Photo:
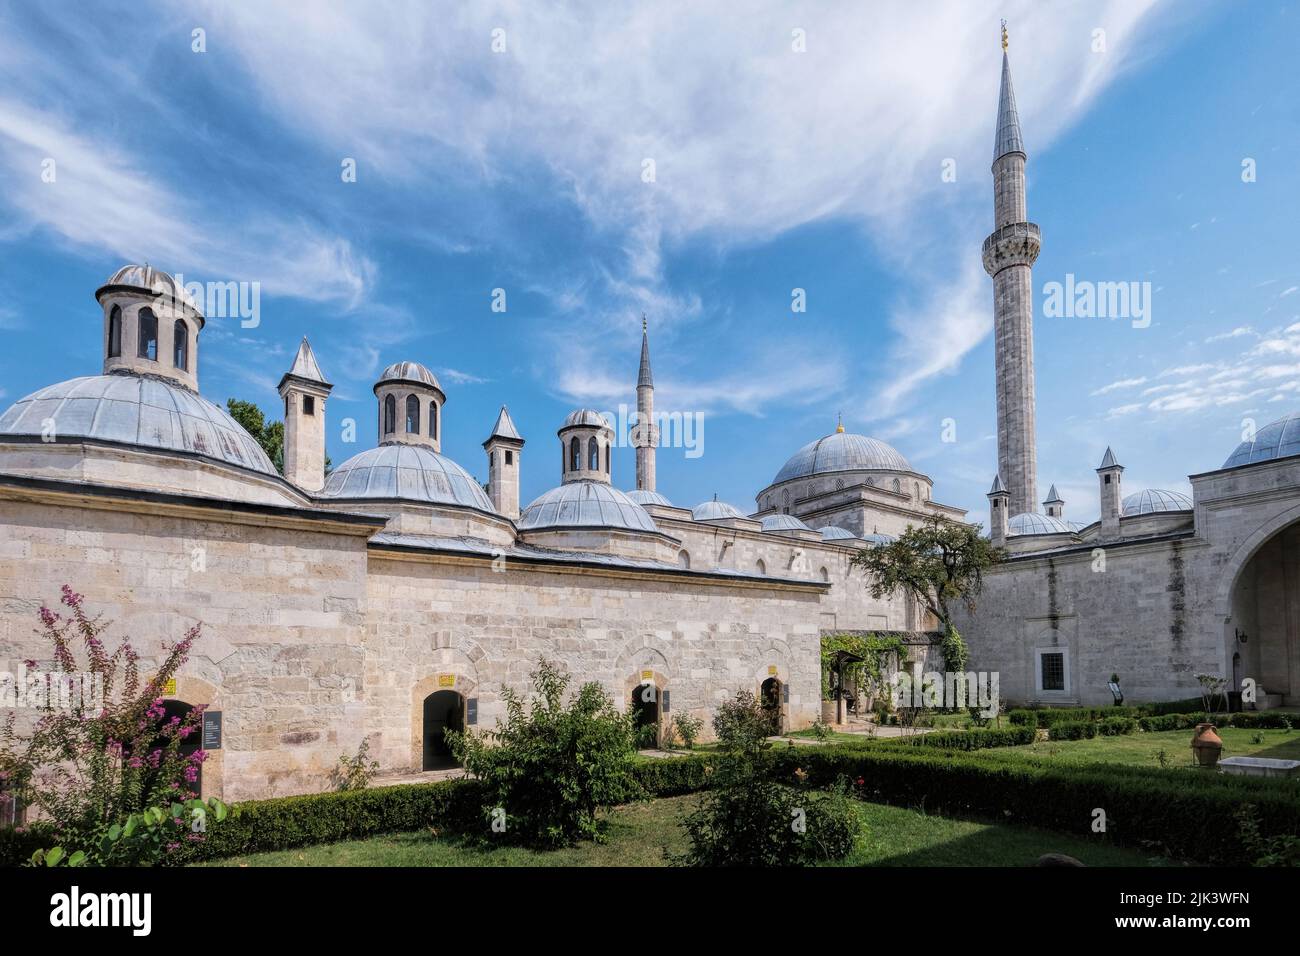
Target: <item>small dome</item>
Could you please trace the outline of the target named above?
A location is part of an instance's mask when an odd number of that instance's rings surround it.
[[[51,385],[19,400],[0,416],[0,435],[43,435],[45,420],[54,420],[57,437],[95,439],[194,454],[273,475],[277,472],[262,447],[227,412],[188,389],[156,377],[131,374],[115,374],[77,378]]]
[[[766,516],[761,519],[762,531],[778,533],[784,531],[808,531],[812,530],[809,526],[800,520],[788,514],[775,514]]]
[[[852,532],[846,529],[834,526],[825,526],[819,529],[818,528],[824,541],[843,540],[851,540],[857,538]]]
[[[773,485],[792,479],[827,473],[864,470],[913,472],[911,465],[896,449],[877,439],[850,433],[837,432],[807,444],[789,459],[774,478]]]
[[[1015,515],[1009,521],[1008,535],[1042,535],[1063,533],[1068,534],[1072,533],[1071,528],[1064,522],[1056,518],[1032,512],[1028,512]]]
[[[323,498],[344,499],[399,499],[430,503],[463,506],[494,513],[495,509],[477,481],[457,463],[426,446],[410,444],[387,444],[358,453],[332,471],[321,494]]]
[[[1192,511],[1193,507],[1192,501],[1183,494],[1156,489],[1148,489],[1126,496],[1122,503],[1122,515],[1129,516],[1166,512]]]
[[[409,382],[421,384],[437,389],[441,392],[441,387],[437,379],[429,369],[419,363],[408,361],[403,361],[391,365],[384,369],[375,385],[376,389],[381,385],[391,382]]]
[[[615,528],[645,532],[657,532],[657,527],[647,512],[626,494],[604,482],[584,479],[566,483],[543,494],[525,508],[518,522],[519,530],[538,530],[548,528],[583,527]]]
[[[128,264],[120,268],[107,279],[103,286],[127,286],[158,293],[183,302],[195,311],[201,313],[201,309],[185,291],[183,286],[171,275],[147,265]]]
[[[1242,441],[1224,463],[1223,468],[1233,468],[1243,465],[1300,455],[1300,412],[1290,414],[1259,429],[1251,441]]]
[[[891,544],[898,539],[894,536],[883,534],[878,534],[874,533],[865,535],[861,539],[874,546]]]
[[[572,411],[564,420],[560,430],[575,426],[584,426],[602,428],[608,428],[612,427],[604,416],[592,409],[579,409]]]
[[[641,489],[638,489],[626,492],[626,496],[631,500],[640,505],[657,505],[667,507],[672,507],[672,503],[663,495],[657,492]]]
[[[692,509],[692,518],[696,521],[704,521],[748,517],[731,505],[716,499],[704,502]]]

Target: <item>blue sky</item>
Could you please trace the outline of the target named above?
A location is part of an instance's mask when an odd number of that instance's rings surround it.
[[[1029,211],[1045,237],[1035,276],[1040,492],[1055,481],[1075,521],[1097,514],[1094,468],[1110,443],[1126,466],[1125,487],[1187,490],[1186,475],[1219,467],[1251,418],[1261,426],[1300,406],[1299,119],[1295,57],[1300,11],[1281,3],[1114,3],[758,4],[742,19],[720,4],[575,4],[543,12],[537,4],[111,4],[97,7],[0,3],[0,335],[0,401],[11,401],[51,381],[100,371],[96,288],[122,262],[143,260],[191,280],[260,282],[259,327],[214,317],[200,339],[200,388],[213,402],[240,396],[276,410],[275,385],[304,333],[336,388],[329,405],[329,452],[335,463],[375,443],[372,383],[382,366],[407,358],[432,367],[447,391],[444,451],[483,479],[482,441],[505,402],[525,438],[523,501],[558,482],[554,430],[569,409],[633,403],[642,310],[649,316],[659,409],[704,414],[704,455],[659,451],[659,489],[680,505],[717,495],[747,509],[789,455],[836,424],[891,442],[935,482],[935,497],[984,515],[995,454],[991,283],[979,265],[979,244],[992,227],[991,156],[999,67],[998,18],[1010,20],[1012,68],[1029,157]],[[1081,280],[1152,283],[1152,325],[1042,315],[1042,287],[1071,273]],[[633,486],[632,449],[615,454],[615,484]],[[343,443],[340,422],[357,420],[356,445]],[[807,312],[790,311],[794,288],[807,290]],[[344,158],[357,161],[357,182],[341,179]],[[507,312],[490,310],[495,288],[505,289]],[[946,418],[955,419],[957,442],[940,441]],[[1255,160],[1256,182],[1241,181],[1245,158]],[[955,159],[956,181],[942,181],[944,160]],[[193,29],[203,29],[206,52],[193,52]],[[43,161],[54,159],[55,182],[42,181]]]

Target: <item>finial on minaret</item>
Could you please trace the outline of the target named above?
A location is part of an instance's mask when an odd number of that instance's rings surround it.
[[[844,433],[845,431],[842,421],[842,413],[837,413],[837,422],[836,433]]]
[[[1001,45],[1004,52],[1008,49],[1008,40],[1007,21],[1004,19],[1001,20]]]
[[[642,314],[643,334],[645,334],[648,329],[646,316],[643,310]]]

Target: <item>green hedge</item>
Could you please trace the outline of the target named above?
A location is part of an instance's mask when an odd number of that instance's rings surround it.
[[[1036,736],[1036,727],[1011,727],[945,731],[938,731],[901,737],[879,739],[871,742],[873,746],[899,748],[942,748],[959,751],[972,751],[990,748],[1016,746],[1033,743]]]
[[[1195,772],[1164,773],[1112,765],[1081,766],[1045,765],[1033,762],[990,764],[973,755],[877,748],[826,747],[779,753],[778,772],[793,775],[796,766],[807,773],[809,785],[826,785],[842,777],[865,779],[865,795],[870,799],[906,806],[923,806],[927,812],[979,817],[1013,825],[1032,826],[1164,852],[1178,859],[1224,864],[1251,863],[1240,844],[1234,813],[1247,802],[1258,807],[1260,831],[1265,837],[1300,832],[1300,797],[1292,783]],[[1094,808],[1106,810],[1108,827],[1104,837],[1091,831]]]
[[[1088,720],[1071,720],[1054,722],[1048,725],[1048,739],[1054,741],[1088,739],[1093,738],[1098,730],[1096,722]]]
[[[1053,724],[1065,721],[1093,721],[1117,717],[1126,717],[1135,718],[1143,715],[1143,709],[1135,706],[1106,707],[1019,708],[1007,712],[1008,722],[1018,726],[1034,726],[1046,729]]]
[[[1139,728],[1138,719],[1133,717],[1117,716],[1105,718],[1097,722],[1097,735],[1104,736],[1129,735],[1137,732]]]

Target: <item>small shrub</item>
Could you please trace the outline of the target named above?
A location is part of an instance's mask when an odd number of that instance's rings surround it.
[[[826,741],[832,737],[834,733],[833,729],[819,718],[810,727],[815,738],[822,741]]]
[[[1097,733],[1097,724],[1091,721],[1062,721],[1051,724],[1048,728],[1048,739],[1054,741],[1088,739],[1095,737]]]
[[[1097,721],[1096,729],[1098,736],[1106,736],[1129,735],[1137,732],[1139,724],[1137,718],[1127,717],[1111,717]]]
[[[369,737],[361,741],[355,756],[341,755],[336,766],[330,773],[330,778],[335,790],[340,791],[366,789],[379,769],[379,763],[369,758]]]

